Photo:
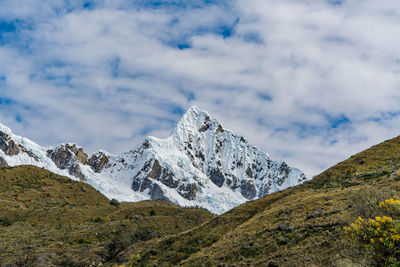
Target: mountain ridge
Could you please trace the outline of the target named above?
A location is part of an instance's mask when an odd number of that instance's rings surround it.
[[[298,169],[289,167],[285,162],[271,160],[268,154],[249,144],[245,138],[226,129],[205,111],[200,110],[197,106],[193,106],[184,115],[168,138],[162,139],[150,136],[145,138],[143,142],[118,155],[114,155],[102,150],[89,155],[84,152],[83,148],[72,143],[66,143],[53,147],[42,147],[26,138],[14,135],[8,127],[0,125],[0,156],[9,166],[24,165],[35,165],[65,176],[88,183],[110,198],[115,198],[121,201],[138,201],[152,199],[167,199],[181,206],[199,206],[219,214],[245,202],[307,181],[306,176]]]
[[[377,206],[382,201],[392,197],[399,199],[400,179],[400,136],[366,149],[331,167],[307,182],[281,191],[266,195],[253,201],[249,201],[188,231],[138,245],[134,244],[119,256],[129,262],[130,255],[140,255],[134,266],[151,266],[156,264],[160,266],[302,266],[383,266],[370,261],[371,252],[348,239],[343,229],[355,221],[360,216],[367,221],[368,216],[361,213],[375,211],[380,217],[382,210]]]

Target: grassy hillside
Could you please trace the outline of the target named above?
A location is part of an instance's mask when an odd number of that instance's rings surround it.
[[[221,216],[214,216],[202,209],[184,209],[163,201],[150,201],[112,205],[109,200],[88,185],[59,176],[39,168],[28,166],[0,169],[0,264],[30,262],[47,266],[113,266],[117,263],[130,262],[137,266],[327,266],[364,266],[369,264],[362,251],[355,249],[344,236],[343,227],[354,221],[358,216],[369,217],[380,214],[376,206],[379,201],[392,196],[397,196],[400,189],[400,136],[370,148],[329,169],[305,184],[263,197],[240,206]]]
[[[110,265],[117,263],[119,258],[118,254],[132,244],[139,244],[149,240],[184,231],[199,225],[213,217],[209,212],[201,209],[187,209],[178,207],[166,201],[147,201],[135,203],[123,203],[111,205],[109,200],[89,185],[54,174],[43,169],[31,166],[20,166],[15,168],[4,167],[0,168],[0,266],[7,264],[20,264],[54,266],[96,266],[101,262]]]
[[[353,266],[369,264],[357,255],[358,250],[354,250],[343,234],[343,227],[354,221],[359,216],[371,216],[379,212],[374,208],[379,201],[390,196],[397,195],[400,189],[400,136],[372,147],[329,169],[305,184],[266,196],[258,200],[246,203],[189,231],[159,239],[154,239],[139,245],[133,244],[124,254],[126,259],[132,254],[140,254],[140,259],[135,262],[140,266],[173,266],[177,265],[194,266],[224,266],[294,266]]]

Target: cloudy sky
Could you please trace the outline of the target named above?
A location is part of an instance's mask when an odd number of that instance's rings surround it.
[[[76,142],[92,152],[102,147],[113,153],[125,151],[148,135],[164,138],[170,133],[186,109],[195,104],[201,109],[206,109],[226,127],[246,137],[249,141],[267,151],[272,158],[283,160],[305,171],[310,176],[372,145],[400,134],[400,0],[248,0],[244,1],[184,0],[68,0],[0,0],[0,122],[12,128],[14,132],[27,137],[42,145],[51,145],[67,141]]]

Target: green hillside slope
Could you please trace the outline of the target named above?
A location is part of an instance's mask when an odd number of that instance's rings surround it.
[[[361,261],[357,250],[353,250],[343,233],[343,227],[354,221],[360,215],[371,216],[377,212],[374,208],[379,201],[387,197],[396,195],[400,188],[400,136],[370,148],[331,168],[316,177],[308,183],[285,190],[242,205],[193,229],[180,234],[150,241],[139,246],[134,244],[125,253],[125,259],[132,253],[141,255],[136,265],[143,266],[173,266],[177,265],[194,266],[310,266],[348,266]]]
[[[118,254],[131,244],[139,244],[149,240],[184,231],[199,225],[213,217],[210,213],[202,209],[189,209],[181,208],[165,201],[147,201],[135,203],[112,203],[104,196],[87,184],[79,182],[54,174],[43,169],[31,166],[21,166],[13,168],[0,167],[0,266],[8,264],[15,264],[31,266],[87,266],[107,263],[111,265],[118,262]]]
[[[400,137],[384,142],[349,158],[317,176],[310,182],[248,202],[220,216],[214,216],[202,209],[185,209],[163,201],[147,201],[136,203],[113,203],[87,184],[81,183],[32,166],[24,166],[12,168],[0,167],[0,265],[33,262],[33,266],[112,266],[123,263],[128,266],[129,262],[135,266],[360,266],[370,265],[363,251],[355,248],[345,237],[343,229],[359,216],[368,217],[379,215],[379,211],[376,207],[379,201],[392,196],[399,196],[400,184]]]

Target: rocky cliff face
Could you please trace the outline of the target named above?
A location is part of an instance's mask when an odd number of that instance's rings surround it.
[[[285,162],[273,161],[266,153],[251,145],[244,138],[226,129],[215,119],[211,118],[207,112],[200,110],[196,107],[192,107],[183,117],[173,132],[171,136],[164,140],[153,137],[146,138],[143,143],[120,155],[114,155],[101,151],[88,156],[83,149],[74,144],[63,144],[56,147],[44,148],[26,139],[12,134],[10,130],[4,126],[0,126],[0,157],[9,165],[31,164],[46,168],[54,172],[87,182],[110,198],[115,198],[122,201],[137,201],[147,199],[168,199],[177,204],[184,206],[198,206],[206,208],[215,213],[222,213],[248,200],[255,199],[269,193],[302,183],[308,179],[300,170],[288,166]]]
[[[8,164],[4,158],[0,157],[0,167],[7,166],[8,166]]]
[[[64,144],[54,149],[50,149],[47,151],[47,155],[55,164],[59,169],[64,170],[68,170],[68,173],[80,179],[80,181],[86,181],[86,176],[82,172],[80,164],[86,164],[87,158],[88,158],[87,154],[83,152],[83,149],[74,144]]]

